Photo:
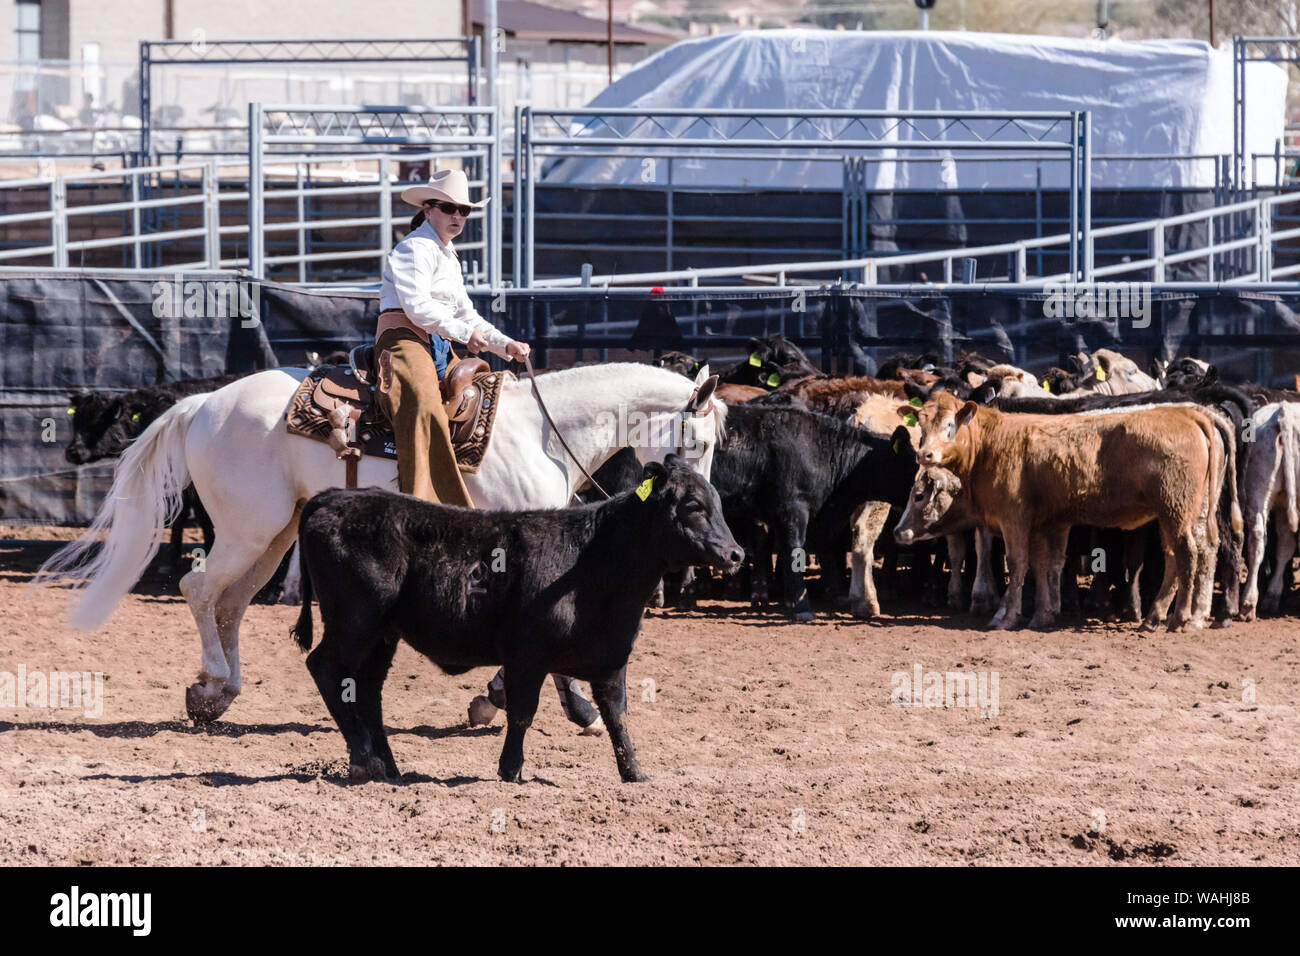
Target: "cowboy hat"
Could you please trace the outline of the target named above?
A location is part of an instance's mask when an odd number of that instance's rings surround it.
[[[427,202],[440,200],[479,209],[490,201],[490,197],[474,202],[469,200],[468,182],[464,172],[458,168],[436,171],[425,185],[412,186],[402,191],[401,196],[402,200],[413,206],[422,206]]]

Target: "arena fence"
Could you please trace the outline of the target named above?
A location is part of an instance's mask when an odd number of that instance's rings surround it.
[[[749,338],[781,333],[802,346],[827,372],[868,373],[895,352],[928,353],[943,362],[964,348],[1039,370],[1082,348],[1114,347],[1143,364],[1153,357],[1198,356],[1219,364],[1226,377],[1289,385],[1300,366],[1300,289],[1293,282],[1244,288],[1227,284],[1103,285],[1092,300],[1067,286],[990,284],[946,287],[668,290],[661,294],[635,290],[510,290],[474,295],[478,309],[504,330],[535,345],[538,367],[598,361],[646,360],[656,351],[679,348],[722,365],[744,357]],[[108,489],[113,463],[71,467],[63,457],[72,429],[66,411],[71,393],[83,389],[125,390],[185,378],[305,363],[305,352],[349,347],[372,339],[379,306],[374,291],[312,291],[216,272],[91,274],[63,270],[12,272],[0,286],[0,412],[0,515],[6,521],[87,523]]]

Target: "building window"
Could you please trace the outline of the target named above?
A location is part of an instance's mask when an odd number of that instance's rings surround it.
[[[19,0],[15,3],[16,19],[16,58],[21,61],[39,60],[40,56],[40,0]]]

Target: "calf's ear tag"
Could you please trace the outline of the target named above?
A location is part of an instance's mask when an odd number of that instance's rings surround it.
[[[914,396],[909,400],[908,404],[913,406],[919,408],[923,406],[923,401],[918,397]]]
[[[757,352],[751,352],[748,358],[749,365],[761,368],[762,362]]]
[[[645,502],[653,490],[654,479],[652,477],[644,480],[637,488],[635,492],[638,498]]]
[[[908,427],[915,427],[918,423],[918,419],[916,413],[908,412],[903,418],[903,424]],[[898,451],[896,447],[894,451]]]
[[[1107,373],[1102,367],[1098,366],[1096,373],[1096,377],[1097,381],[1101,382],[1105,381],[1107,377]]]
[[[900,454],[899,444],[901,439],[895,439],[892,445],[892,448],[895,454]]]
[[[1042,388],[1046,391],[1050,393],[1051,392],[1049,379],[1044,378],[1041,383]]]
[[[767,386],[775,388],[780,384],[780,377],[778,373],[772,372],[766,380]]]

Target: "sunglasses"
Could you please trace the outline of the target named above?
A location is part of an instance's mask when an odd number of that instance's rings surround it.
[[[465,206],[461,206],[453,203],[442,201],[426,203],[426,206],[431,206],[448,215],[457,214],[457,213],[463,217],[468,217],[472,211],[473,207]]]

